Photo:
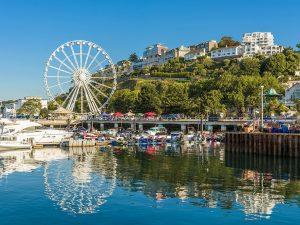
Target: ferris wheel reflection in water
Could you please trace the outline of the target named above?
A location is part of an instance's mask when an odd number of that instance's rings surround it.
[[[45,191],[47,196],[60,207],[63,211],[74,214],[89,214],[94,213],[98,210],[100,206],[106,203],[106,199],[111,196],[116,185],[116,170],[117,164],[113,154],[107,153],[103,154],[102,157],[93,157],[96,153],[96,149],[94,148],[86,150],[73,148],[69,152],[69,157],[72,157],[72,160],[64,159],[66,160],[56,160],[47,162],[44,168],[44,175]]]

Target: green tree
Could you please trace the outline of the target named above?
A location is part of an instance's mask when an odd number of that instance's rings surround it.
[[[46,108],[42,108],[39,113],[39,117],[44,119],[48,119],[49,115],[49,110]]]
[[[149,83],[145,83],[147,84],[142,85],[138,94],[137,107],[137,111],[140,112],[144,113],[149,111],[153,111],[157,113],[161,113],[162,111],[160,107],[161,105],[160,95],[158,93],[155,87],[155,85]]]
[[[225,107],[221,102],[223,96],[221,92],[218,90],[211,90],[211,91],[204,93],[205,94],[201,97],[200,98],[200,111],[203,115],[205,112],[214,113],[220,113],[225,111]]]
[[[271,116],[274,115],[279,115],[283,113],[288,111],[288,109],[283,103],[279,102],[277,98],[275,99],[270,99],[266,105],[265,110],[267,114]]]
[[[40,111],[42,107],[41,101],[38,99],[29,99],[23,104],[21,108],[17,110],[17,114],[22,114],[30,116],[34,116],[39,115]]]
[[[163,109],[163,113],[177,113],[184,112],[187,110],[189,103],[188,90],[188,86],[184,83],[174,82],[164,81],[159,83],[157,88],[159,93],[160,93],[161,107]]]
[[[57,105],[52,101],[49,101],[48,104],[48,109],[49,111],[53,111],[57,109]]]
[[[226,47],[231,47],[240,45],[240,42],[233,40],[232,37],[228,36],[223,36],[219,42],[218,45],[219,48],[222,48],[228,46]]]
[[[110,106],[109,106],[111,110],[116,111],[124,112],[125,113],[131,110],[134,111],[136,107],[137,101],[137,91],[132,91],[128,89],[122,89],[117,91],[116,91],[112,98],[110,102]]]
[[[287,67],[287,64],[285,56],[283,53],[278,53],[280,54],[276,54],[272,56],[271,56],[265,60],[265,62],[263,66],[263,71],[266,72],[270,72],[273,76],[278,77],[282,75],[284,75],[284,73]]]
[[[128,59],[128,61],[133,62],[137,62],[138,61],[138,57],[136,53],[132,53],[132,55],[131,53]]]
[[[291,48],[285,48],[283,52],[286,58],[286,69],[285,74],[288,75],[295,75],[295,71],[298,69],[300,61],[300,54],[296,52]]]
[[[146,67],[142,69],[142,73],[145,74],[145,75],[150,73],[150,71],[149,67]]]
[[[260,63],[259,59],[255,58],[253,58],[247,57],[249,58],[244,58],[240,63],[240,74],[243,75],[259,75],[260,71]]]

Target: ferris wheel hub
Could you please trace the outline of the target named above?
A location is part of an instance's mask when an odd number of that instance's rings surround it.
[[[90,72],[87,70],[83,68],[79,68],[81,69],[76,70],[73,75],[75,80],[77,80],[83,82],[84,82],[88,80],[90,76]]]

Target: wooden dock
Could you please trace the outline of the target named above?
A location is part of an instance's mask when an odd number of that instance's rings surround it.
[[[288,157],[300,157],[300,134],[285,134],[263,133],[253,133],[231,132],[227,132],[225,135],[226,150],[232,152],[245,153],[249,153],[261,155],[270,155]]]

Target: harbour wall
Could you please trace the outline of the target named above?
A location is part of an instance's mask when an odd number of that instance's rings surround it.
[[[300,157],[300,134],[285,134],[263,133],[253,133],[231,132],[226,132],[225,137],[225,144],[227,152],[240,153],[248,153],[262,155],[269,155],[283,157]]]

